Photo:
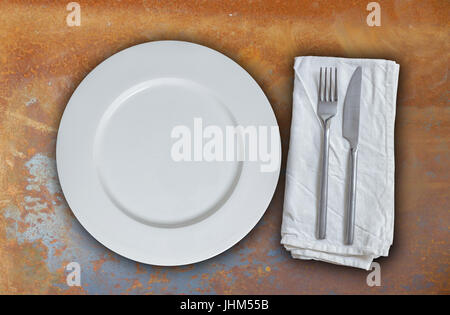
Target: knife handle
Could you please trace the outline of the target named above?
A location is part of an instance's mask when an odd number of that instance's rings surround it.
[[[322,156],[321,181],[321,186],[319,203],[318,224],[317,239],[321,240],[326,238],[327,214],[327,207],[328,185],[328,168],[329,146],[329,140],[331,119],[324,120],[323,148]]]
[[[352,148],[350,156],[350,173],[351,175],[349,185],[348,205],[347,214],[347,218],[346,237],[345,241],[346,245],[352,245],[353,243],[354,237],[355,217],[356,195],[357,170],[357,160],[358,152],[357,148]]]

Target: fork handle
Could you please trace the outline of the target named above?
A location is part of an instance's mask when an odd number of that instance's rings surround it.
[[[329,146],[329,140],[331,119],[324,120],[323,147],[322,157],[321,182],[320,196],[319,203],[318,224],[317,239],[326,239],[327,214],[327,207],[328,185],[328,168]]]
[[[352,245],[354,237],[355,217],[356,195],[357,166],[357,160],[358,152],[357,148],[352,148],[350,156],[350,170],[351,174],[349,184],[349,188],[347,216],[346,239],[345,238],[346,245]]]

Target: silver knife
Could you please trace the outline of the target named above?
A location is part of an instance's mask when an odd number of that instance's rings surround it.
[[[350,169],[351,175],[349,183],[349,189],[347,215],[347,223],[345,235],[345,241],[347,245],[352,245],[354,237],[355,216],[356,196],[357,163],[358,149],[358,143],[360,119],[361,82],[362,80],[362,67],[357,67],[353,74],[348,87],[344,103],[343,120],[343,136],[350,144],[351,151],[350,158]]]

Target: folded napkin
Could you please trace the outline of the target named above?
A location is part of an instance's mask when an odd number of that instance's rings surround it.
[[[394,126],[399,65],[392,61],[385,60],[353,59],[325,57],[298,57],[295,61],[295,76],[291,133],[286,176],[286,187],[284,205],[281,242],[294,258],[317,260],[369,270],[374,257],[386,256],[393,241],[394,210]],[[316,240],[316,219],[319,202],[322,140],[323,130],[317,111],[319,68],[325,66],[338,68],[338,93],[339,97],[337,114],[331,122],[328,185],[327,238],[323,240]],[[362,66],[362,83],[356,201],[356,219],[354,241],[352,246],[344,245],[345,219],[349,178],[348,165],[350,150],[349,143],[342,136],[343,103],[350,79],[357,66]]]

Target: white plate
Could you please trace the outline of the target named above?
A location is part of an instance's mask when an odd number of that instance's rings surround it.
[[[215,162],[176,162],[171,155],[171,149],[176,139],[171,138],[171,132],[176,125],[194,126],[194,118],[201,118],[203,125],[234,126],[278,126],[270,105],[262,90],[246,71],[229,58],[211,49],[191,43],[175,41],[160,41],[135,46],[115,54],[96,67],[80,84],[69,101],[60,124],[57,141],[57,169],[63,191],[69,205],[77,218],[87,231],[102,244],[117,253],[133,260],[154,265],[182,265],[205,260],[226,250],[243,238],[255,225],[264,213],[273,195],[279,176],[279,162],[274,172],[261,172],[260,163],[248,161]],[[278,131],[274,140],[280,148],[280,140]]]

